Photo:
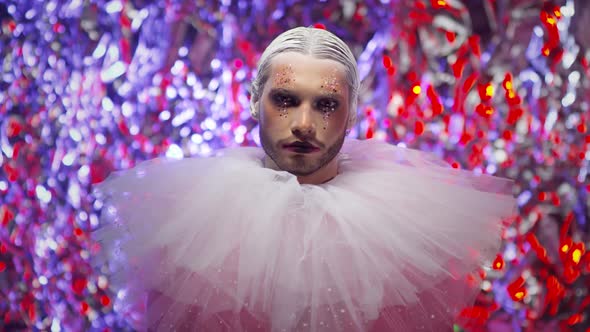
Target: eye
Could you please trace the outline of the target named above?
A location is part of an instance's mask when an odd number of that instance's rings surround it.
[[[296,102],[295,98],[289,95],[281,93],[277,93],[277,94],[272,95],[272,99],[275,104],[276,105],[280,107],[288,107],[293,106]]]
[[[325,112],[332,112],[336,110],[337,107],[338,109],[339,104],[337,100],[331,99],[322,99],[317,103],[317,107],[321,110]]]

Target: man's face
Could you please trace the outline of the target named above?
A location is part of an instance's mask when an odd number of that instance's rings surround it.
[[[259,101],[259,118],[261,143],[265,152],[279,168],[298,176],[310,175],[332,161],[343,146],[349,114],[349,90],[346,82],[344,65],[332,60],[315,58],[311,56],[292,52],[286,52],[278,55],[271,60],[270,74],[266,82]]]

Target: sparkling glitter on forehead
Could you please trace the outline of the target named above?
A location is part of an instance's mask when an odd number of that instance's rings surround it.
[[[322,91],[335,94],[340,92],[341,86],[339,82],[338,81],[337,75],[337,71],[335,68],[330,75],[324,78],[323,83],[321,87]]]
[[[291,65],[290,64],[288,65],[284,65],[280,66],[276,73],[275,73],[273,78],[274,80],[274,85],[277,86],[287,86],[291,84],[295,81],[293,75],[294,72]]]

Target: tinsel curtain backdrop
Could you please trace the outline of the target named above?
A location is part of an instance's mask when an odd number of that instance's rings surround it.
[[[456,331],[590,331],[590,270],[588,210],[590,135],[588,131],[590,33],[586,31],[590,16],[590,3],[583,0],[368,0],[300,1],[109,0],[0,0],[0,331],[127,331],[134,313],[120,312],[118,302],[125,293],[110,286],[108,265],[96,270],[89,261],[100,248],[89,236],[97,227],[102,204],[91,195],[93,185],[105,179],[113,170],[131,168],[139,162],[156,157],[183,158],[208,155],[222,147],[259,145],[258,128],[248,112],[249,87],[258,57],[271,39],[288,28],[313,25],[333,32],[347,42],[357,57],[362,81],[359,121],[349,136],[377,140],[436,153],[457,168],[514,179],[520,214],[507,224],[501,253],[479,272],[485,277],[477,303],[464,309],[461,315],[473,318],[471,326],[455,326]]]

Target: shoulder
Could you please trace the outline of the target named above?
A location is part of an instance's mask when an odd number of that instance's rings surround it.
[[[402,146],[395,145],[391,143],[374,139],[363,140],[353,139],[347,139],[342,149],[342,154],[348,159],[355,161],[375,161],[381,163],[393,163],[398,165],[415,166],[427,166],[441,168],[451,168],[451,165],[438,156],[434,152],[423,151]]]

